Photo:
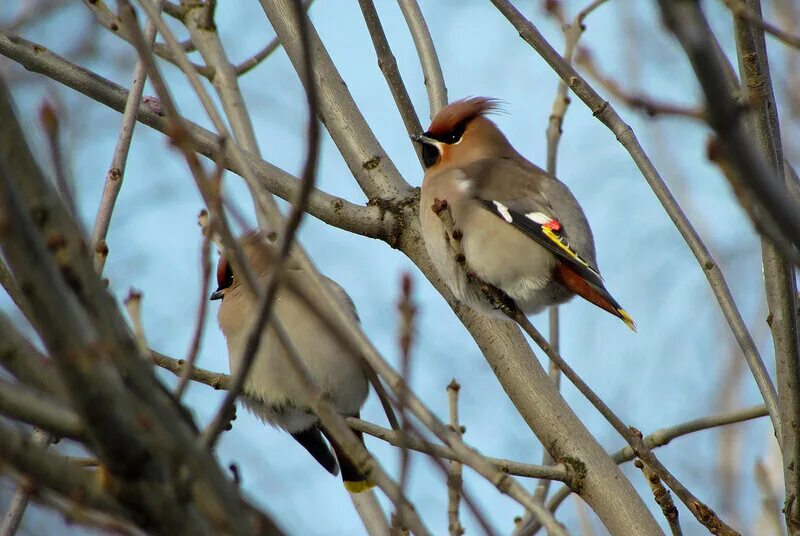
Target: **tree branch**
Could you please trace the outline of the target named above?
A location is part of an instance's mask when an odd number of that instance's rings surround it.
[[[314,79],[319,91],[319,109],[320,117],[360,187],[369,198],[378,198],[386,200],[407,198],[411,188],[403,179],[394,164],[378,142],[368,124],[359,110],[315,29],[311,26],[309,33]],[[303,69],[301,44],[298,30],[298,21],[292,10],[291,0],[261,0],[261,5],[280,39],[295,69],[299,74]]]
[[[124,109],[127,92],[119,86],[58,56],[42,46],[13,35],[0,31],[0,53],[19,63],[29,70],[40,73],[77,91],[121,113]],[[359,206],[316,189],[309,200],[308,210],[310,214],[336,227],[368,237],[385,239],[391,243],[395,239],[395,224],[393,215],[376,206]],[[295,177],[243,150],[242,158],[253,171],[257,180],[267,189],[284,200],[291,200],[297,193],[299,182]],[[220,154],[219,137],[209,131],[183,118],[187,133],[186,143],[199,153],[213,160],[219,159]],[[148,106],[142,106],[138,117],[139,121],[165,134],[169,132],[170,124],[168,120]],[[222,150],[225,168],[241,176],[244,172],[233,159],[232,142],[228,142]]]
[[[449,101],[442,71],[432,38],[419,6],[416,0],[397,0],[413,40],[422,69],[429,101],[430,118],[432,119]]]
[[[794,266],[782,256],[779,248],[767,238],[762,237],[762,260],[765,288],[769,314],[767,321],[771,329],[775,355],[782,434],[778,436],[782,454],[786,496],[784,512],[787,524],[792,534],[800,534],[800,425],[800,339],[798,329],[797,289]],[[742,87],[746,89],[751,107],[745,117],[750,139],[757,141],[762,154],[777,179],[786,182],[781,135],[763,28],[740,18],[735,18],[735,34]],[[739,4],[761,19],[761,0],[748,0]]]

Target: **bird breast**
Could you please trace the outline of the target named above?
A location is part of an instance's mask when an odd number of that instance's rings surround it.
[[[272,315],[280,319],[289,339],[314,383],[324,397],[331,402],[339,413],[352,415],[358,412],[368,393],[368,385],[360,364],[344,350],[312,313],[289,295],[288,291],[282,290],[278,292]],[[274,330],[271,326],[263,335],[254,363],[244,387],[244,393],[250,397],[276,409],[275,415],[260,415],[274,424],[287,428],[278,416],[290,407],[305,412],[310,405],[304,388]],[[227,340],[231,373],[238,372],[255,313],[253,301],[240,286],[224,298],[218,317],[221,328]]]

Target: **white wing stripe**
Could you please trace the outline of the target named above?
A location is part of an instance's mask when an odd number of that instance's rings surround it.
[[[498,211],[505,221],[509,223],[513,223],[513,219],[508,208],[501,203],[497,201],[493,201],[494,205],[496,206]]]

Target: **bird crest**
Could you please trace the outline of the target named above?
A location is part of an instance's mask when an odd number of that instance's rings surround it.
[[[484,97],[469,97],[451,103],[440,110],[433,120],[428,130],[428,134],[434,137],[446,135],[461,126],[465,126],[468,122],[477,117],[486,115],[501,109],[500,102],[496,99]]]

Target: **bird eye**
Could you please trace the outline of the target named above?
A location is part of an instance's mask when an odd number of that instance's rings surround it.
[[[459,142],[463,136],[466,129],[466,122],[461,122],[463,123],[458,124],[455,128],[442,137],[441,141],[447,144],[454,144]]]

